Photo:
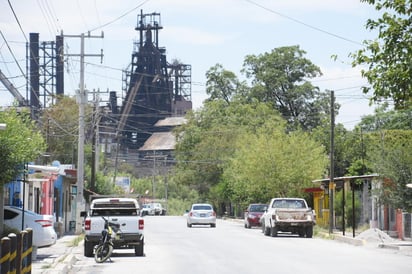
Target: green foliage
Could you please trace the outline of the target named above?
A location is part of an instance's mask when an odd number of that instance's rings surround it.
[[[312,140],[308,134],[299,131],[287,134],[283,128],[275,128],[270,132],[258,132],[255,134],[245,134],[238,138],[238,147],[230,162],[226,166],[224,174],[225,181],[228,181],[233,193],[232,198],[234,201],[247,203],[259,201],[264,203],[274,197],[302,196],[302,189],[311,186],[311,181],[315,178],[319,178],[324,174],[327,163],[323,148],[316,142]]]
[[[0,122],[6,124],[6,129],[0,131],[0,235],[3,231],[4,209],[3,211],[4,204],[3,185],[16,178],[23,171],[24,163],[32,161],[44,152],[46,146],[44,140],[38,131],[34,122],[31,121],[29,112],[24,110],[17,112],[17,109],[11,108],[0,112]]]
[[[360,217],[361,209],[361,203],[357,193],[355,193],[354,198],[355,209],[353,212],[352,196],[352,192],[350,191],[346,191],[345,194],[345,204],[344,208],[345,212],[345,226],[348,227],[353,227],[357,228],[358,225],[360,220],[359,215]],[[338,191],[340,192],[335,192],[334,204],[334,208],[336,216],[341,219],[343,215],[343,206],[342,208],[343,200],[343,191]],[[354,222],[353,223],[354,218],[352,217],[355,217],[355,226],[353,226]]]
[[[222,100],[228,104],[232,101],[234,97],[241,95],[246,88],[247,90],[246,84],[239,81],[236,75],[232,72],[224,69],[221,64],[217,64],[210,68],[206,73],[207,82],[206,83],[206,92],[209,96],[208,101],[218,100]]]
[[[221,100],[206,103],[203,109],[187,116],[188,122],[184,125],[176,129],[176,133],[178,140],[176,147],[176,158],[178,162],[176,169],[176,176],[180,183],[187,185],[198,191],[202,197],[206,198],[207,194],[211,188],[220,182],[225,164],[234,153],[236,149],[236,140],[245,132],[254,132],[265,124],[285,124],[278,114],[266,104],[261,103],[247,104],[243,104],[235,102],[229,105]]]
[[[370,142],[367,152],[368,158],[373,164],[374,171],[386,180],[379,192],[379,199],[382,204],[390,204],[397,208],[409,211],[412,211],[412,189],[406,187],[406,184],[411,183],[412,173],[412,156],[410,152],[412,149],[412,131],[398,130],[387,130],[369,134]]]
[[[402,130],[412,130],[412,106],[408,108],[401,110],[389,110],[389,106],[388,103],[383,103],[379,108],[375,109],[375,113],[371,115],[364,116],[358,126],[364,130],[369,132],[373,131],[382,130],[393,130],[397,129]]]
[[[21,234],[20,233],[20,230],[13,228],[9,227],[6,225],[4,225],[1,236],[1,238],[6,237],[8,237],[9,234],[13,233],[17,235]]]
[[[300,128],[309,130],[321,125],[324,118],[330,111],[330,103],[329,94],[320,92],[318,87],[314,86],[307,80],[322,75],[320,68],[315,65],[308,59],[303,56],[307,53],[296,46],[275,48],[271,52],[258,55],[246,55],[243,67],[243,71],[252,82],[252,87],[248,96],[262,102],[267,102],[280,112],[283,117],[288,123],[290,128],[295,129]]]
[[[250,202],[266,202],[274,196],[303,195],[302,189],[311,185],[312,178],[319,178],[324,174],[327,163],[323,147],[313,140],[308,134],[301,131],[286,133],[286,123],[280,116],[269,104],[256,102],[248,104],[235,101],[228,105],[222,100],[217,100],[206,103],[203,109],[188,115],[188,123],[175,130],[178,137],[176,149],[177,167],[176,165],[174,180],[199,192],[201,200],[208,201],[221,208],[224,203],[232,202],[244,207]]]
[[[196,203],[200,201],[195,199],[189,200],[184,200],[176,198],[169,198],[167,204],[167,215],[178,216],[179,216],[183,215],[186,210],[190,210],[191,205],[194,203]]]
[[[41,116],[41,126],[43,135],[47,142],[47,151],[54,159],[59,161],[62,163],[71,163],[75,162],[77,158],[77,154],[79,119],[79,107],[74,97],[65,96],[58,99],[56,104],[44,110]],[[91,140],[92,124],[91,126],[92,110],[90,106],[86,108],[85,115],[85,140],[86,144]]]
[[[2,185],[14,179],[19,174],[22,172],[23,164],[36,159],[45,149],[45,143],[34,122],[31,121],[30,114],[26,111],[17,112],[17,109],[8,109],[8,110],[0,112],[0,121],[8,125],[5,130],[0,131],[0,162],[1,166],[0,173],[0,184]],[[20,165],[22,168],[18,169]]]
[[[364,41],[364,48],[352,54],[353,62],[353,66],[361,65],[367,68],[362,70],[362,74],[368,81],[370,86],[363,87],[363,93],[373,92],[372,100],[378,102],[384,99],[393,99],[396,109],[404,109],[410,107],[412,103],[411,61],[412,59],[412,22],[410,19],[412,15],[412,5],[411,1],[401,0],[396,1],[390,0],[360,0],[374,6],[377,10],[381,12],[381,17],[375,20],[369,19],[366,24],[366,28],[372,31],[376,30],[378,34],[375,40]]]
[[[361,135],[356,131],[350,131],[346,130],[342,124],[336,124],[334,131],[334,171],[335,177],[340,177],[346,175],[350,166],[352,162],[364,157],[362,153],[364,150],[362,146],[362,139]],[[319,126],[311,132],[311,136],[318,142],[324,146],[327,155],[330,155],[330,133],[331,135],[330,127]]]

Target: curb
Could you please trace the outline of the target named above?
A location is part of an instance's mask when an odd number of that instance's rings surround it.
[[[67,249],[66,252],[55,259],[50,268],[46,270],[41,272],[41,273],[46,274],[65,274],[69,273],[69,271],[78,260],[73,252],[74,249],[82,245],[83,245],[84,240],[83,240],[79,242],[77,246],[73,246]]]
[[[350,244],[356,246],[362,246],[366,245],[366,241],[364,240],[353,238],[341,235],[335,234],[330,234],[322,232],[317,233],[322,236],[321,237],[321,238],[330,239],[345,243]]]
[[[339,241],[342,242],[354,245],[355,246],[362,246],[366,245],[366,241],[361,239],[351,238],[345,236],[337,235],[333,235],[334,239]]]

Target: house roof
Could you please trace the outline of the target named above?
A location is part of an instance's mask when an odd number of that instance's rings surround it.
[[[158,150],[174,150],[175,148],[176,143],[176,139],[172,132],[156,132],[158,133],[153,133],[151,137],[147,139],[143,146],[139,149],[139,151]]]

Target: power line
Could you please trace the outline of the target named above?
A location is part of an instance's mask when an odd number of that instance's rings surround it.
[[[146,0],[142,2],[135,7],[128,11],[116,18],[102,25],[96,27],[90,30],[91,32],[102,28],[107,26],[117,21],[126,16],[132,12],[139,8],[143,5],[150,1],[151,0]]]
[[[27,36],[25,34],[23,30],[19,20],[16,14],[10,1],[11,0],[8,0],[8,2],[10,9],[11,9],[14,16],[23,35],[25,39],[26,42],[28,42]]]
[[[26,80],[27,78],[27,77],[17,60],[17,59],[14,54],[10,46],[7,41],[7,40],[4,36],[1,30],[0,29],[0,34],[5,42],[10,52],[10,53],[12,56],[20,71],[24,77]]]
[[[344,37],[325,30],[311,25],[299,20],[276,11],[266,7],[251,0],[245,0],[245,1],[250,3],[250,4],[254,5],[279,16],[287,19],[304,26],[323,33],[334,37],[351,43],[362,46],[364,45],[358,42]]]

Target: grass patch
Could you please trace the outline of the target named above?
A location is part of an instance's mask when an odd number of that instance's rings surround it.
[[[68,255],[69,254],[65,254],[65,255],[61,257],[58,261],[58,263],[60,263],[64,261]]]
[[[314,236],[319,237],[317,238],[329,239],[333,240],[334,239],[334,235],[329,233],[329,230],[326,229],[320,226],[314,226]]]
[[[80,235],[73,239],[69,244],[69,246],[73,247],[74,246],[78,246],[80,242],[84,239],[84,234],[80,234]]]

